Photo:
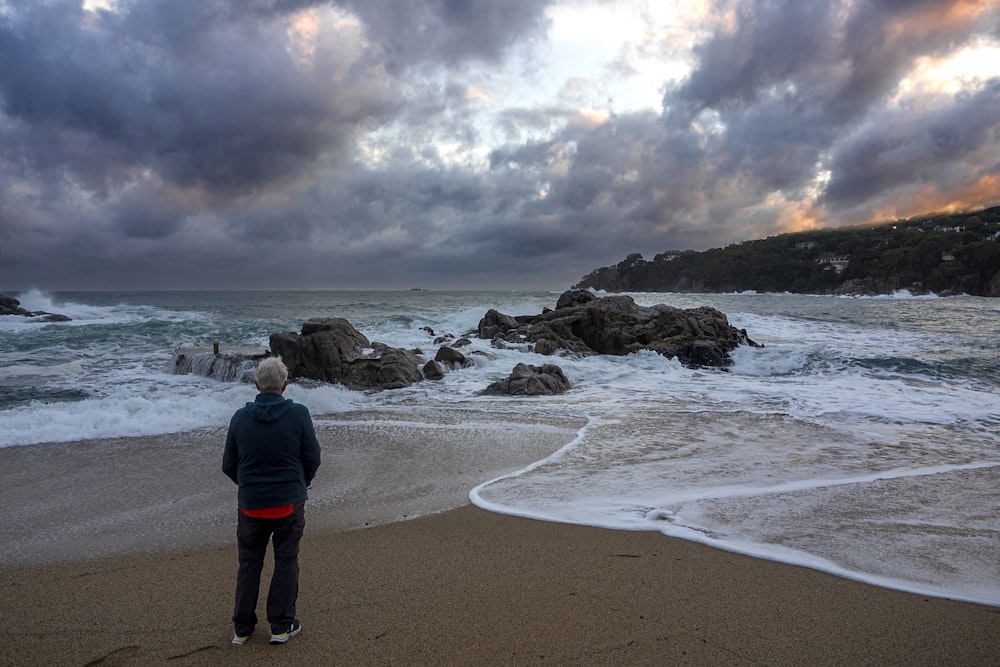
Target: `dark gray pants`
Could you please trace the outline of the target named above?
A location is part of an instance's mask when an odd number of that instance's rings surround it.
[[[296,504],[292,515],[279,519],[260,519],[248,517],[240,510],[237,531],[239,562],[233,619],[236,634],[243,636],[252,634],[257,622],[256,608],[258,600],[261,574],[269,540],[273,543],[274,569],[270,583],[267,601],[267,616],[272,632],[284,632],[295,618],[299,571],[298,561],[299,545],[305,526],[304,501]]]

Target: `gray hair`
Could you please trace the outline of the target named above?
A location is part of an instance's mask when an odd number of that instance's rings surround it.
[[[283,389],[288,377],[288,370],[280,356],[272,356],[264,359],[259,362],[256,369],[256,383],[259,390],[263,392],[271,391],[275,392],[279,392]]]

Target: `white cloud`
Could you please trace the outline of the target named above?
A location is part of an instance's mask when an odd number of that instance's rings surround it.
[[[918,96],[931,94],[946,95],[953,95],[963,91],[972,91],[981,89],[991,79],[1000,74],[1000,43],[979,38],[975,43],[963,46],[942,56],[922,56],[917,58],[910,73],[900,81],[894,101],[898,102]]]

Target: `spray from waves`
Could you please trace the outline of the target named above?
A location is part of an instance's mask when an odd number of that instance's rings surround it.
[[[206,314],[190,311],[176,311],[145,305],[131,305],[123,303],[108,305],[91,305],[62,299],[37,289],[33,289],[16,296],[22,309],[31,312],[44,312],[65,315],[71,318],[71,322],[62,322],[52,325],[66,327],[97,324],[102,325],[122,324],[153,321],[172,322],[205,319]],[[0,319],[0,328],[30,327],[38,328],[40,324],[22,316],[12,316]]]

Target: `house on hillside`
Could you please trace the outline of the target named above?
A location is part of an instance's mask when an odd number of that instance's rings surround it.
[[[831,269],[835,271],[839,274],[843,272],[847,267],[850,260],[850,256],[838,256],[831,254],[825,254],[816,259],[817,263],[827,265],[823,268],[830,270]]]

